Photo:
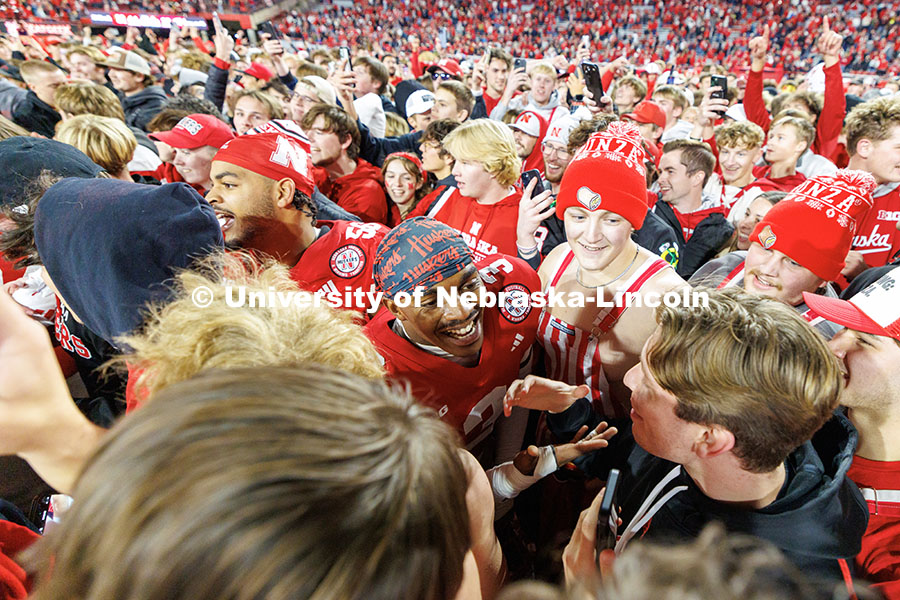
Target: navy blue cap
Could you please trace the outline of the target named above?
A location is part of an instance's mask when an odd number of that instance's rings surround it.
[[[111,343],[118,337],[136,330],[142,322],[147,304],[167,301],[170,292],[166,284],[179,270],[191,267],[195,260],[222,248],[224,244],[220,227],[212,207],[191,187],[183,183],[149,186],[119,180],[66,178],[52,186],[39,201],[35,214],[35,242],[41,261],[64,301],[89,329]]]
[[[16,206],[24,203],[24,189],[39,177],[42,171],[48,170],[56,176],[90,178],[96,177],[103,169],[84,154],[73,146],[53,140],[21,136],[16,136],[0,142],[0,206]]]

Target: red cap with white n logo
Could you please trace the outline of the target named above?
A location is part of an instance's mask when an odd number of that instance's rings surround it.
[[[298,141],[286,135],[277,133],[264,133],[262,134],[240,136],[226,143],[215,156],[213,160],[235,165],[276,181],[287,178],[294,181],[296,189],[309,196],[313,195],[314,185],[312,177],[312,165],[309,153]]]

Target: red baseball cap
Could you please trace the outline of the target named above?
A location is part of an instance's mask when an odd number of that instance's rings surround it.
[[[237,137],[225,144],[214,157],[213,161],[224,162],[244,168],[259,175],[278,181],[284,178],[290,178],[295,184],[295,188],[311,197],[314,191],[314,183],[312,177],[312,165],[309,152],[293,137],[279,133],[263,133]]]
[[[257,62],[252,62],[248,68],[241,73],[263,80],[267,82],[275,75],[272,71],[263,65]]]
[[[171,131],[148,134],[151,139],[161,141],[174,148],[192,149],[208,145],[219,148],[235,137],[230,127],[219,119],[211,115],[198,113],[189,115],[181,119]]]
[[[807,292],[803,293],[804,300],[811,310],[823,318],[853,330],[900,340],[900,266],[892,269],[876,281],[863,289],[848,300],[830,298]]]
[[[440,70],[460,79],[463,79],[463,72],[458,62],[452,59],[444,58],[433,64],[428,66],[427,70],[430,72]]]
[[[665,128],[666,120],[665,114],[660,105],[650,100],[644,100],[637,105],[632,112],[622,116],[623,119],[629,119],[641,123],[651,123],[655,124],[661,128]]]

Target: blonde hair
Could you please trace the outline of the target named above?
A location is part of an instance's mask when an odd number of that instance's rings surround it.
[[[407,122],[397,114],[392,112],[386,112],[385,114],[386,126],[385,137],[395,137],[406,134],[410,132],[410,128]]]
[[[652,98],[661,97],[672,101],[675,106],[682,108],[682,110],[686,110],[689,105],[688,99],[684,92],[679,88],[673,85],[663,85],[654,89],[652,96]]]
[[[121,120],[90,114],[83,114],[59,123],[55,137],[56,140],[73,146],[85,154],[94,162],[105,169],[109,173],[115,175],[122,173],[132,159],[137,146],[137,140],[129,128]]]
[[[537,74],[542,74],[547,75],[555,79],[557,75],[555,67],[547,61],[538,61],[529,66],[527,70],[529,76],[533,76]]]
[[[70,56],[74,54],[80,54],[88,58],[96,64],[104,63],[105,58],[100,50],[91,46],[76,45],[67,50],[67,56]]]
[[[859,141],[865,138],[875,143],[890,138],[892,128],[900,126],[900,98],[893,96],[873,99],[858,105],[851,110],[846,118],[847,150],[850,156],[855,156]]]
[[[269,120],[284,119],[284,110],[282,104],[276,99],[269,94],[259,90],[242,90],[234,95],[233,104],[235,108],[239,100],[245,97],[250,97],[263,104],[269,116]]]
[[[42,74],[46,74],[58,72],[63,73],[62,70],[50,63],[39,60],[26,60],[19,65],[19,71],[20,75],[25,82],[30,85],[36,82],[34,78]]]
[[[761,127],[754,123],[747,121],[735,121],[735,122],[718,127],[715,132],[715,140],[718,148],[737,148],[750,150],[762,147],[765,138],[765,134]]]
[[[791,452],[804,443],[828,420],[837,406],[843,382],[839,365],[823,337],[791,307],[775,300],[750,294],[738,288],[724,290],[707,290],[708,306],[700,309],[688,306],[660,307],[656,314],[659,332],[648,347],[646,357],[648,368],[660,386],[677,398],[676,415],[684,421],[706,425],[720,425],[732,433],[735,441],[732,451],[748,472],[768,473],[783,463]]]
[[[105,86],[90,82],[72,82],[61,85],[55,92],[54,97],[58,109],[72,115],[90,114],[114,118],[124,121],[125,117],[121,103],[115,93]]]
[[[133,352],[113,362],[120,365],[126,363],[143,370],[136,383],[135,391],[140,399],[207,369],[253,366],[291,366],[310,361],[337,368],[371,379],[383,378],[381,360],[352,313],[318,305],[291,303],[287,308],[278,303],[261,306],[228,306],[229,288],[234,292],[242,287],[249,298],[268,298],[270,292],[297,292],[299,288],[285,267],[274,262],[260,263],[246,255],[211,256],[196,270],[182,272],[176,279],[173,300],[164,305],[151,308],[141,332],[121,339]],[[192,292],[202,288],[208,289],[211,305],[199,309],[192,300]],[[227,282],[221,275],[227,273]]]
[[[16,123],[1,115],[0,116],[0,140],[8,139],[12,137],[23,136],[29,136],[30,132]]]
[[[504,124],[488,119],[478,119],[465,123],[448,134],[443,141],[443,146],[457,160],[467,160],[480,162],[488,174],[492,175],[503,186],[510,186],[518,179],[521,169],[521,160],[518,156],[511,130]]]

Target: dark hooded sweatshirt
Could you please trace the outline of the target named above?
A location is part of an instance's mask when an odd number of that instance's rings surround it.
[[[842,580],[842,560],[852,569],[853,559],[859,551],[868,520],[868,508],[855,484],[846,477],[859,436],[846,416],[837,413],[813,437],[790,454],[785,462],[786,480],[776,500],[760,510],[741,509],[711,499],[702,492],[681,466],[648,453],[634,442],[630,421],[614,424],[620,428],[607,449],[594,452],[576,461],[587,474],[605,479],[610,468],[618,468],[622,473],[618,488],[619,515],[623,521],[619,534],[627,530],[644,502],[667,476],[672,478],[659,489],[654,501],[663,499],[668,492],[683,486],[682,490],[669,497],[632,539],[683,541],[697,537],[705,525],[713,521],[720,521],[729,532],[750,534],[768,541],[779,547],[789,560],[811,578]],[[561,439],[571,439],[579,424],[597,421],[587,401],[582,399],[565,412],[548,416],[548,426]]]

